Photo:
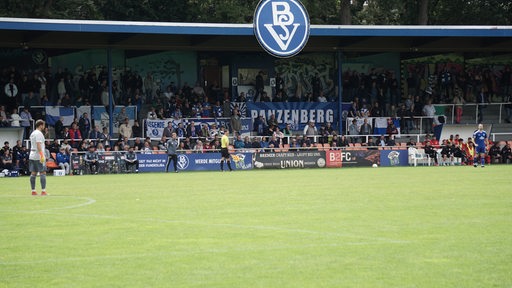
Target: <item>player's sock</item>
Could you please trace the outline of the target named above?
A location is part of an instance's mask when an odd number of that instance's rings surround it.
[[[475,157],[474,160],[473,164],[474,162],[474,166],[477,166],[478,162],[478,157]]]
[[[30,182],[32,191],[35,191],[36,179],[36,175],[32,175],[32,173],[30,177]]]
[[[232,171],[231,164],[230,163],[232,162],[228,161],[227,160],[227,164],[230,171]]]
[[[481,157],[481,166],[484,166],[485,164],[485,157]]]
[[[40,179],[42,191],[45,191],[46,189],[45,190],[46,186],[46,174],[41,174],[40,177]]]
[[[223,171],[224,169],[224,160],[221,160],[220,165],[221,170]]]

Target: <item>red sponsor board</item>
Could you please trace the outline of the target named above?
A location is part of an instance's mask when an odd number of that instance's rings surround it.
[[[379,164],[380,156],[380,151],[376,150],[348,149],[342,150],[332,150],[326,151],[326,167],[331,168],[336,168],[352,166],[355,167],[370,167],[374,164]]]
[[[341,168],[342,166],[342,155],[341,150],[330,150],[326,152],[326,167],[329,168]]]

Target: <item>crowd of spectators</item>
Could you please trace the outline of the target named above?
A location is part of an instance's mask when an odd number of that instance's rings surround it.
[[[346,71],[343,78],[344,100],[352,103],[347,116],[366,119],[361,127],[350,125],[347,135],[339,135],[330,123],[308,123],[302,131],[293,131],[290,124],[280,126],[272,115],[268,120],[258,116],[254,121],[254,136],[242,137],[240,120],[243,116],[238,108],[231,109],[231,101],[242,102],[248,101],[244,92],[234,99],[215,82],[205,88],[197,82],[193,87],[186,83],[180,88],[173,81],[163,88],[149,72],[143,77],[135,71],[126,71],[114,80],[112,87],[114,104],[137,105],[139,114],[133,126],[123,112],[116,119],[119,123],[119,138],[112,139],[106,128],[95,124],[86,113],[75,119],[71,125],[65,126],[60,118],[54,126],[55,137],[51,137],[48,129],[44,132],[47,139],[56,138],[55,142],[48,143],[49,159],[70,174],[69,159],[71,151],[92,152],[117,151],[143,153],[152,153],[156,150],[166,150],[163,145],[174,131],[180,139],[180,150],[204,153],[220,150],[220,136],[225,129],[230,129],[234,136],[232,142],[234,149],[277,149],[285,146],[290,149],[315,148],[319,144],[326,144],[334,148],[347,147],[356,143],[369,147],[395,146],[397,130],[392,121],[388,123],[386,134],[378,137],[371,136],[375,124],[367,122],[366,117],[387,117],[391,119],[399,118],[403,134],[411,133],[415,130],[431,133],[435,114],[434,103],[452,103],[459,106],[467,102],[487,103],[493,99],[497,100],[511,93],[511,69],[507,66],[498,74],[479,66],[465,72],[446,68],[425,79],[419,75],[425,75],[419,66],[411,71],[406,81],[408,94],[405,98],[400,95],[400,82],[391,70],[379,74],[375,68],[367,75],[353,71]],[[29,135],[33,118],[29,107],[60,105],[64,106],[109,105],[107,74],[105,67],[89,70],[79,76],[66,69],[58,69],[54,74],[49,70],[21,70],[12,66],[1,69],[0,83],[7,83],[3,86],[5,98],[0,107],[0,127],[25,127],[25,135]],[[218,127],[204,123],[197,125],[193,122],[176,126],[169,125],[160,141],[142,138],[141,118],[152,119],[212,118],[231,117],[228,127]],[[316,80],[312,78],[313,91],[304,99],[295,99],[293,95],[286,95],[281,87],[285,84],[277,77],[276,89],[271,97],[261,87],[257,89],[257,101],[324,101],[320,81]],[[23,171],[27,169],[28,151],[20,139],[12,149],[4,145],[0,153],[1,169],[9,169],[16,167]],[[493,161],[510,162],[510,146],[506,144],[497,148],[493,146],[489,153]],[[444,151],[441,155],[444,163],[448,163],[458,149],[438,148]],[[463,145],[456,140],[446,139],[451,146]],[[419,127],[418,117],[427,117],[423,123],[424,127]],[[148,108],[148,112],[142,115],[144,105]],[[425,147],[438,145],[425,142]],[[457,113],[457,123],[461,116]]]

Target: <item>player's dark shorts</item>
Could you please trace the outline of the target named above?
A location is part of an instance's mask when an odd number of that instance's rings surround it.
[[[42,164],[39,160],[29,160],[29,171],[32,172],[46,172],[46,166]]]
[[[228,158],[230,157],[229,153],[228,148],[221,148],[221,156],[224,158]]]
[[[484,146],[477,146],[476,149],[476,153],[480,154],[485,153],[486,153],[486,147]]]

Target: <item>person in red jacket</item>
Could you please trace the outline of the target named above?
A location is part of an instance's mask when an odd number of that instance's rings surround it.
[[[82,136],[80,131],[78,128],[76,123],[73,123],[68,133],[69,134],[69,138],[71,141],[71,145],[73,148],[77,148],[82,138]]]

